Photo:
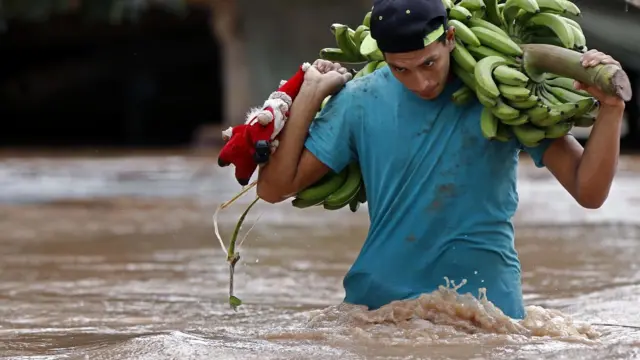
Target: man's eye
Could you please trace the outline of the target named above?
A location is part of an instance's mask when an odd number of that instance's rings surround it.
[[[404,68],[394,67],[394,71],[399,72],[404,72],[405,70]]]
[[[423,64],[423,65],[427,67],[431,67],[431,66],[435,65],[435,62],[433,61],[428,61]]]

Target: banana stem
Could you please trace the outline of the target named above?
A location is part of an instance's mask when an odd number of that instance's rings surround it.
[[[240,229],[250,209],[261,199],[257,196],[254,201],[245,209],[237,223],[232,236],[227,252],[227,261],[233,262],[236,257],[235,248],[236,243]]]
[[[524,52],[523,57],[524,69],[531,78],[535,81],[540,82],[544,80],[544,73],[551,73],[576,80],[588,85],[596,86],[608,95],[620,97],[623,101],[629,101],[632,96],[631,84],[627,75],[622,68],[616,65],[598,65],[594,67],[585,68],[581,63],[581,53],[576,51],[552,45],[542,44],[527,44],[521,46]]]
[[[218,223],[217,219],[220,212],[222,210],[234,203],[238,199],[245,194],[252,188],[257,185],[257,180],[247,186],[241,191],[237,194],[231,199],[224,203],[219,206],[214,213],[212,220],[214,227],[214,232],[221,246],[223,252],[225,252],[228,256],[227,250],[225,246],[219,231]]]
[[[241,216],[237,223],[232,236],[227,253],[227,260],[229,263],[229,303],[231,307],[235,310],[243,303],[239,298],[234,295],[234,278],[235,266],[240,259],[240,254],[235,251],[236,243],[241,226],[250,210],[260,199],[257,195],[255,200],[247,207]]]

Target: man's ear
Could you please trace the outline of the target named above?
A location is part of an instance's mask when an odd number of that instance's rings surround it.
[[[452,25],[447,29],[446,34],[446,38],[445,43],[447,47],[450,52],[454,49],[455,45],[455,29]]]

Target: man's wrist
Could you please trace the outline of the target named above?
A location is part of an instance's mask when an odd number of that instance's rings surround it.
[[[320,82],[315,80],[305,81],[302,86],[298,97],[315,106],[319,107],[322,103],[322,101],[327,97],[321,92]]]
[[[599,113],[604,113],[610,116],[612,116],[617,117],[621,119],[624,113],[625,109],[625,103],[621,101],[620,103],[616,104],[601,104],[599,111]]]

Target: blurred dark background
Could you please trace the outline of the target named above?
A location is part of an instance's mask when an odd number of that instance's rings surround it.
[[[221,0],[128,0],[0,0],[0,112],[0,141],[3,146],[17,147],[88,146],[181,147],[196,144],[209,144],[211,138],[217,138],[222,127],[241,121],[244,113],[250,106],[261,103],[264,97],[301,62],[314,60],[319,49],[333,43],[328,27],[333,21],[357,25],[371,1],[346,2],[335,0],[322,3],[273,0],[260,2]],[[584,11],[582,23],[590,46],[609,53],[621,60],[632,79],[637,95],[640,83],[640,23],[637,5],[623,0],[609,1],[575,1]],[[640,147],[638,95],[629,103],[623,141],[625,148]],[[588,137],[588,131],[577,135],[583,140]]]
[[[177,13],[157,6],[142,11],[134,18],[101,18],[82,8],[39,18],[24,16],[8,20],[5,31],[0,37],[0,117],[3,125],[0,137],[3,146],[58,146],[63,145],[86,146],[117,145],[140,146],[168,146],[183,145],[190,142],[196,128],[203,124],[219,123],[222,119],[221,82],[221,68],[218,43],[209,26],[209,8],[195,7]]]

